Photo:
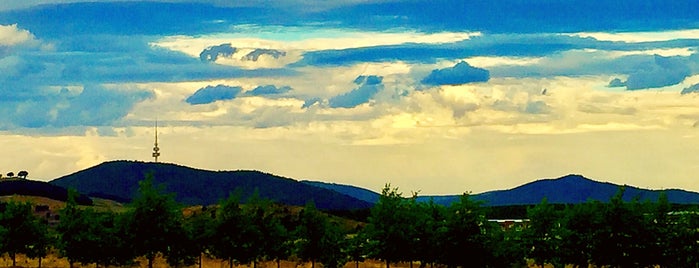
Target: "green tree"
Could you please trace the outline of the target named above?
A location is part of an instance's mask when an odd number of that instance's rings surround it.
[[[366,250],[367,244],[367,239],[362,231],[357,233],[350,236],[347,242],[345,249],[347,255],[351,261],[355,262],[355,267],[359,268],[359,263],[366,259],[367,249]]]
[[[489,224],[481,207],[479,204],[471,200],[468,194],[463,194],[460,198],[458,202],[453,203],[447,210],[446,223],[446,230],[442,239],[443,247],[441,247],[443,252],[442,261],[449,266],[474,267],[487,267],[492,257],[492,252],[488,245],[490,233],[493,230]]]
[[[397,188],[392,188],[387,184],[384,188],[378,201],[372,208],[365,231],[369,242],[369,250],[370,256],[382,260],[386,263],[386,267],[390,268],[390,263],[405,260],[406,256],[410,256],[410,250],[407,245],[410,245],[412,241],[411,233],[412,223],[407,221],[406,222],[408,210],[406,205],[407,201],[402,197]]]
[[[239,193],[234,194],[232,192],[227,199],[222,200],[217,211],[216,218],[214,224],[214,237],[212,245],[212,253],[215,256],[229,261],[229,267],[233,267],[235,261],[245,260],[246,256],[242,256],[244,248],[243,234],[249,226],[241,210],[239,202]]]
[[[447,218],[444,206],[436,204],[432,199],[428,202],[413,204],[413,209],[416,210],[413,214],[415,218],[414,225],[415,232],[413,238],[414,243],[413,245],[414,259],[420,261],[422,266],[429,264],[433,264],[438,261],[441,255],[444,251],[443,239],[446,235],[447,229],[446,224]]]
[[[59,238],[58,247],[62,256],[68,259],[71,268],[75,262],[90,263],[90,259],[87,255],[93,247],[92,243],[92,237],[87,231],[91,229],[85,213],[79,208],[75,199],[77,193],[71,188],[68,193],[68,199],[65,206],[60,212],[61,220],[56,228]]]
[[[528,217],[530,219],[529,228],[526,229],[525,236],[525,240],[530,251],[528,253],[528,257],[534,260],[536,264],[542,267],[548,263],[555,267],[561,265],[561,261],[559,253],[562,241],[562,230],[560,222],[561,215],[551,203],[550,205],[545,197],[541,203],[532,208],[527,211]]]
[[[139,182],[138,194],[131,204],[131,209],[128,213],[130,220],[128,227],[133,237],[133,249],[136,256],[143,256],[147,259],[149,268],[153,268],[153,262],[156,256],[160,254],[167,258],[169,263],[178,263],[185,259],[181,254],[177,247],[186,237],[184,229],[182,225],[183,221],[183,216],[180,206],[175,201],[173,195],[164,193],[163,189],[154,185],[152,174],[147,174],[146,179]]]
[[[344,235],[336,224],[330,223],[326,215],[317,210],[313,202],[309,202],[299,214],[299,219],[297,228],[295,232],[297,239],[296,250],[297,248],[297,255],[302,261],[311,261],[311,267],[315,267],[315,262],[320,261],[325,267],[334,268],[343,265],[346,260],[346,256],[343,249]]]
[[[589,264],[593,264],[593,255],[596,247],[600,242],[600,231],[605,227],[603,217],[604,205],[597,201],[588,201],[588,202],[567,207],[564,212],[562,233],[561,248],[560,252],[563,263],[571,264],[575,267],[588,267]]]
[[[643,229],[646,222],[645,217],[646,213],[637,199],[630,203],[625,202],[623,198],[625,190],[624,187],[620,187],[619,191],[613,196],[603,212],[604,225],[600,230],[599,242],[596,248],[596,254],[594,254],[594,263],[601,265],[607,265],[615,267],[642,267],[645,262],[646,256],[643,257],[646,237]]]
[[[205,206],[203,206],[201,211],[193,213],[193,214],[185,218],[184,225],[189,238],[188,240],[191,244],[193,253],[198,255],[197,262],[199,268],[202,268],[202,259],[204,254],[208,253],[212,246],[214,234],[214,219],[212,216],[210,211],[214,211],[209,209]]]
[[[251,248],[254,249],[253,254],[253,266],[256,266],[257,262],[261,260],[276,260],[278,268],[282,259],[287,258],[289,254],[288,230],[283,226],[279,217],[277,216],[278,212],[274,205],[270,200],[260,198],[258,192],[255,191],[244,207],[243,212],[249,219],[251,227],[254,231],[250,231],[250,236]]]
[[[48,234],[46,225],[40,222],[40,220],[33,215],[31,203],[21,203],[12,201],[7,203],[5,209],[0,216],[0,226],[2,226],[3,234],[0,238],[0,251],[9,255],[12,260],[13,266],[16,266],[16,254],[24,254],[30,257],[42,257],[46,255],[46,251],[49,244]]]

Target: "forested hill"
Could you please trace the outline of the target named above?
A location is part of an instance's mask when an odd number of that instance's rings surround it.
[[[568,204],[584,203],[588,200],[608,201],[619,189],[620,185],[592,180],[579,175],[568,175],[554,179],[543,179],[528,183],[511,189],[492,191],[472,195],[472,199],[482,201],[487,206],[534,205],[540,203],[545,196],[549,203]],[[318,182],[306,182],[313,185],[330,189],[364,200],[377,200],[380,194],[352,186]],[[630,186],[625,186],[624,200],[629,201],[635,198],[645,201],[656,201],[662,191],[658,190],[651,190]],[[699,193],[682,190],[671,189],[666,191],[670,203],[681,204],[699,204]],[[458,200],[461,195],[445,195],[443,196],[419,196],[417,200],[426,202],[432,199],[436,204],[448,205]]]
[[[163,185],[166,191],[175,194],[176,200],[184,204],[214,204],[238,189],[241,193],[241,198],[244,202],[254,191],[258,191],[260,197],[269,199],[284,204],[302,206],[312,200],[319,209],[328,210],[344,210],[365,209],[371,207],[372,203],[364,201],[327,189],[310,185],[288,178],[281,177],[257,171],[210,171],[191,168],[173,164],[126,161],[111,161],[53,180],[50,184],[66,187],[72,187],[81,192],[92,196],[109,197],[116,199],[129,200],[135,196],[138,186],[138,181],[142,180],[149,173],[153,174],[155,183]]]
[[[8,180],[0,181],[0,196],[10,196],[14,195],[33,196],[44,197],[60,201],[66,201],[68,197],[68,190],[65,188],[40,181],[24,180]],[[76,202],[82,205],[92,205],[92,201],[88,196],[80,194],[76,198]]]

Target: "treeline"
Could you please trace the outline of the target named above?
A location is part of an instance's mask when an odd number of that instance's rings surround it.
[[[607,267],[696,267],[699,263],[699,214],[694,210],[674,211],[664,195],[655,203],[623,200],[623,188],[607,203],[592,201],[584,204],[564,206],[542,203],[527,210],[528,222],[505,227],[487,219],[487,208],[464,194],[459,201],[447,207],[431,203],[418,202],[414,197],[403,197],[397,188],[385,187],[378,202],[371,210],[366,223],[350,225],[317,210],[311,202],[297,213],[254,195],[242,205],[238,195],[232,194],[216,206],[196,210],[184,209],[172,196],[153,184],[152,177],[139,183],[138,195],[125,212],[99,211],[89,208],[80,208],[72,197],[60,213],[60,223],[52,229],[33,216],[30,204],[9,202],[0,215],[0,253],[7,253],[14,260],[17,253],[39,259],[54,251],[71,263],[92,264],[99,266],[131,265],[137,257],[144,257],[150,268],[157,257],[163,257],[171,267],[199,265],[203,255],[228,261],[231,267],[236,264],[252,264],[254,268],[261,261],[292,260],[336,268],[353,261],[357,266],[365,259],[383,260],[388,268],[394,263],[415,263],[421,266],[474,267],[525,267],[529,264],[586,267],[590,264]]]

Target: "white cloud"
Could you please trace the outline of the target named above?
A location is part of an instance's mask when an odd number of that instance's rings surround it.
[[[401,32],[372,32],[344,29],[333,29],[310,27],[292,27],[272,26],[268,27],[250,25],[234,27],[233,32],[202,36],[174,36],[166,37],[152,43],[151,45],[185,53],[190,56],[198,58],[200,53],[208,47],[228,43],[233,47],[247,51],[260,48],[269,49],[274,49],[286,52],[288,56],[281,59],[285,65],[299,60],[302,52],[335,49],[344,49],[409,43],[430,44],[450,43],[465,40],[481,34],[470,32],[457,32],[423,33],[411,31]],[[218,63],[245,66],[238,59],[244,56],[245,52],[237,52],[230,60],[221,61]]]
[[[17,24],[13,24],[11,25],[0,25],[0,46],[14,46],[35,40],[35,36],[26,30],[18,28]]]
[[[470,57],[463,60],[467,62],[471,65],[475,67],[484,68],[488,68],[496,66],[506,66],[511,65],[522,66],[538,64],[542,59],[541,57],[508,57],[486,56],[477,56],[475,57]]]
[[[591,37],[601,41],[615,41],[633,43],[660,41],[666,41],[678,39],[699,39],[699,29],[687,29],[685,30],[651,32],[620,32],[616,33],[606,32],[591,32],[573,33],[567,35],[573,36],[577,36],[585,38]]]

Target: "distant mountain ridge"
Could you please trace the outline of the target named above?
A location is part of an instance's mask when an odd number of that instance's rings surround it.
[[[595,200],[605,202],[618,192],[620,185],[606,182],[600,182],[583,177],[585,176],[573,174],[554,179],[543,179],[531,182],[511,189],[491,191],[470,195],[475,200],[482,201],[485,206],[532,205],[539,204],[545,196],[549,203],[570,204],[584,203],[589,200]],[[677,204],[699,204],[699,193],[676,189],[658,190],[651,190],[625,185],[624,200],[630,201],[634,198],[638,198],[643,201],[656,201],[662,191],[666,192],[669,202]],[[379,194],[368,190],[351,186],[319,182],[306,182],[317,186],[334,190],[367,201],[378,200]],[[439,196],[419,196],[417,201],[426,202],[432,199],[436,204],[448,205],[459,200],[460,195],[441,195]]]
[[[284,204],[301,206],[312,200],[318,208],[325,210],[354,210],[371,208],[378,200],[380,193],[354,186],[316,181],[301,181],[256,171],[209,171],[171,164],[128,161],[110,161],[54,180],[49,183],[66,188],[73,188],[94,197],[100,197],[125,202],[134,197],[140,180],[149,172],[153,174],[156,183],[164,186],[166,191],[174,193],[177,200],[185,204],[213,204],[226,197],[236,189],[240,189],[243,201],[255,191],[262,197]],[[618,192],[620,185],[592,180],[579,175],[568,175],[559,178],[537,180],[511,189],[491,191],[472,195],[473,200],[482,201],[485,206],[534,205],[540,203],[545,196],[549,203],[574,204],[595,200],[605,202]],[[699,193],[676,189],[662,190],[651,190],[625,185],[624,199],[629,201],[636,197],[643,201],[656,201],[662,191],[666,192],[670,202],[677,204],[699,204]],[[459,200],[460,195],[443,195],[441,196],[419,196],[418,200],[424,202],[431,200],[438,204],[447,205]]]
[[[109,196],[128,200],[134,197],[137,191],[139,181],[143,179],[147,173],[153,174],[155,183],[164,186],[166,192],[174,193],[177,201],[187,205],[201,204],[205,205],[214,204],[225,198],[237,189],[241,191],[241,201],[245,201],[254,191],[258,191],[260,197],[289,205],[302,206],[312,200],[319,209],[330,210],[344,210],[365,209],[371,207],[372,203],[360,200],[328,189],[311,186],[292,179],[256,171],[208,171],[173,164],[146,162],[124,161],[111,161],[50,181],[51,184],[68,188],[71,187],[87,195],[104,197]]]

